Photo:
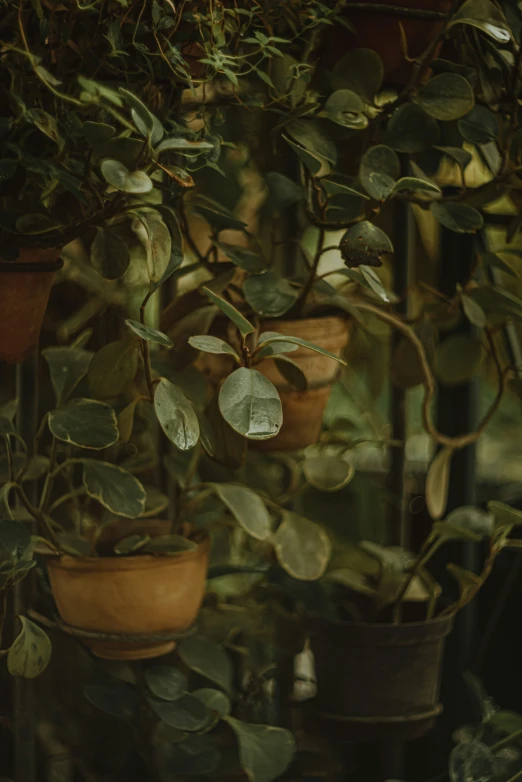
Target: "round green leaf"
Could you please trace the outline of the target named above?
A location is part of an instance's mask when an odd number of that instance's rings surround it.
[[[173,346],[172,340],[165,334],[153,328],[146,326],[135,320],[127,319],[125,322],[128,328],[144,340],[153,342],[169,348]]]
[[[474,106],[474,95],[472,87],[464,77],[454,73],[441,73],[431,78],[418,94],[417,100],[420,105],[428,114],[436,119],[446,121],[456,120],[468,114]]]
[[[335,89],[349,89],[360,95],[366,103],[373,104],[376,95],[380,89],[384,74],[383,64],[378,54],[374,50],[361,48],[347,53],[337,62],[332,74],[332,84]]]
[[[0,564],[6,555],[9,559],[17,560],[22,558],[31,545],[31,535],[22,522],[9,519],[2,519],[0,522]]]
[[[151,539],[147,544],[144,550],[147,553],[153,553],[168,556],[177,555],[189,551],[197,551],[198,545],[193,541],[176,534],[169,535],[157,536]]]
[[[434,183],[414,177],[403,177],[396,182],[392,191],[392,195],[395,195],[396,193],[408,191],[413,192],[425,192],[433,194],[440,194],[441,192],[439,187]]]
[[[156,214],[140,213],[132,222],[131,227],[146,252],[148,273],[150,281],[158,286],[163,277],[167,273],[172,253],[172,241],[170,232],[165,222]]]
[[[220,645],[202,636],[195,635],[182,639],[176,647],[181,660],[187,667],[216,684],[226,692],[230,693],[232,689],[233,668],[229,657]]]
[[[419,105],[412,103],[405,103],[394,111],[389,121],[385,138],[386,144],[399,152],[414,154],[430,148],[438,142],[440,135],[440,129],[435,119],[427,114]]]
[[[385,200],[391,193],[396,181],[400,175],[400,162],[396,153],[388,147],[383,145],[376,145],[368,149],[363,155],[360,162],[359,171],[359,177],[363,186],[370,196],[376,200],[381,201]]]
[[[126,517],[133,518],[139,517],[145,508],[146,492],[139,480],[129,472],[121,467],[105,462],[93,459],[85,459],[83,463],[83,481],[87,494],[99,502],[114,514]]]
[[[483,328],[487,322],[486,314],[480,305],[471,297],[464,294],[461,297],[461,301],[464,312],[469,321],[478,328]]]
[[[48,665],[51,655],[51,643],[45,632],[36,624],[23,616],[19,616],[23,628],[8,651],[7,664],[9,673],[14,676],[20,676],[30,679],[34,678],[43,672]]]
[[[198,419],[193,407],[179,388],[163,377],[156,387],[154,398],[154,406],[158,420],[164,432],[170,441],[181,450],[189,450],[195,446],[198,441],[200,432]]]
[[[146,669],[145,674],[145,679],[150,692],[156,697],[166,701],[175,701],[184,695],[187,690],[187,680],[184,674],[174,666],[168,665],[161,665]]]
[[[87,376],[91,392],[96,398],[107,399],[115,397],[122,393],[135,378],[138,367],[138,361],[139,353],[137,345],[125,340],[119,340],[108,344],[95,354],[90,363]]]
[[[299,295],[299,291],[290,285],[290,283],[275,272],[268,271],[261,274],[248,276],[243,285],[243,292],[247,302],[255,312],[263,316],[276,318],[286,313],[295,303]]]
[[[115,128],[107,124],[98,122],[87,121],[82,124],[81,131],[90,144],[97,144],[113,137],[116,132]]]
[[[323,528],[314,522],[290,512],[283,512],[283,520],[273,537],[273,542],[277,558],[280,564],[293,578],[309,581],[321,578],[325,573],[331,554],[331,545],[329,537]]]
[[[228,376],[221,387],[218,399],[220,411],[227,423],[237,432],[248,439],[263,440],[276,436],[282,426],[282,408],[280,399],[276,388],[266,377],[256,370],[241,367]]]
[[[480,341],[468,335],[462,334],[457,334],[446,339],[437,346],[434,359],[434,368],[438,379],[446,385],[458,385],[466,382],[476,375],[484,358],[484,350]]]
[[[119,434],[115,412],[111,407],[101,402],[82,398],[74,398],[50,413],[48,421],[50,430],[55,437],[67,443],[89,449],[100,450],[108,447],[117,442]]]
[[[324,116],[337,124],[354,129],[364,129],[368,124],[368,119],[364,113],[364,104],[360,97],[353,91],[346,89],[340,89],[332,93],[327,100],[323,110],[319,116]]]
[[[364,265],[371,266],[380,266],[382,253],[393,252],[393,246],[388,236],[379,228],[368,221],[363,221],[347,229],[340,242],[340,249],[344,260],[349,267]]]
[[[465,24],[475,27],[485,33],[496,42],[504,44],[508,43],[512,37],[511,33],[508,27],[501,7],[497,7],[491,0],[466,0],[452,17],[448,29],[459,24]]]
[[[498,123],[495,115],[489,108],[482,106],[475,106],[467,115],[459,120],[458,125],[458,129],[465,140],[477,144],[485,144],[496,139],[498,134]]]
[[[483,227],[483,219],[481,214],[474,208],[461,203],[451,202],[433,202],[430,207],[432,213],[441,224],[450,230],[460,233],[474,233]]]
[[[192,141],[181,137],[164,139],[155,149],[156,154],[166,151],[178,152],[184,154],[192,155],[199,152],[210,152],[214,149],[214,145],[210,142],[202,140],[198,141]]]
[[[134,535],[130,535],[122,539],[113,547],[114,553],[120,556],[127,556],[135,553],[141,550],[146,546],[150,539],[150,536],[145,534],[136,534]]]
[[[86,375],[93,356],[92,352],[81,348],[69,347],[52,347],[42,350],[42,355],[47,362],[57,405],[62,404]]]
[[[271,212],[279,212],[284,210],[303,199],[304,191],[301,185],[279,172],[271,171],[266,174],[266,182],[269,193],[266,206]],[[247,269],[252,272],[261,270]]]
[[[101,172],[107,182],[117,190],[128,193],[135,194],[142,194],[150,192],[153,188],[153,183],[149,176],[143,171],[137,170],[132,172],[122,163],[113,159],[107,158],[101,162]]]
[[[213,487],[218,497],[230,511],[236,520],[248,534],[258,540],[267,540],[271,534],[271,518],[264,503],[258,494],[247,487],[231,484],[216,484]]]
[[[197,335],[189,338],[188,343],[197,350],[208,353],[217,354],[226,354],[234,356],[237,361],[239,361],[239,357],[234,349],[226,342],[216,337],[208,335]]]
[[[234,732],[238,742],[241,767],[246,774],[250,782],[273,782],[281,776],[291,763],[295,750],[295,742],[292,733],[284,728],[246,723],[231,717],[226,717],[226,720]]]
[[[121,278],[126,272],[129,266],[130,260],[130,252],[126,242],[115,233],[102,227],[98,227],[90,249],[90,259],[93,266],[100,275],[107,279],[112,280]]]
[[[353,466],[349,464],[341,458],[333,456],[317,456],[305,459],[303,466],[303,470],[306,480],[315,488],[321,491],[330,492],[335,492],[345,487],[352,479],[355,473]]]
[[[230,699],[222,691],[210,688],[203,688],[192,692],[193,696],[199,699],[207,708],[210,711],[216,712],[220,719],[230,715],[231,707]]]

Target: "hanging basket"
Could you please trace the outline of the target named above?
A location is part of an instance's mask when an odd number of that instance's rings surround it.
[[[64,264],[59,258],[61,250],[52,248],[47,249],[23,248],[15,262],[0,261],[0,360],[10,363],[21,363],[37,346],[42,325],[56,271]]]

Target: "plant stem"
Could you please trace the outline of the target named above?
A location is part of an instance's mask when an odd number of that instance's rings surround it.
[[[22,487],[18,484],[14,484],[14,488],[18,497],[27,511],[41,527],[44,533],[59,551],[61,548],[58,539],[55,533],[44,514],[40,509],[32,505],[25,494]]]
[[[142,338],[141,343],[144,364],[146,381],[151,403],[154,399],[154,385],[152,375],[152,370],[150,356],[150,349],[148,341]],[[142,303],[140,309],[140,323],[145,327],[145,313],[146,307],[154,291],[149,290]]]
[[[46,476],[39,505],[39,510],[45,513],[49,502],[54,480],[54,473],[56,466],[57,452],[58,442],[57,438],[53,436],[51,448],[49,468]]]
[[[499,741],[495,744],[490,747],[490,752],[495,753],[506,746],[515,741],[522,738],[522,729],[513,733]]]

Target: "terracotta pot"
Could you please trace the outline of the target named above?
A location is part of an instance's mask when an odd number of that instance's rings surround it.
[[[194,623],[204,595],[208,560],[209,540],[204,540],[196,550],[172,556],[137,555],[126,557],[74,557],[66,555],[49,559],[48,568],[52,590],[60,615],[65,623],[75,628],[102,633],[124,635],[150,635],[181,632]],[[145,659],[163,655],[174,649],[175,641],[156,641],[152,640],[85,640],[95,655],[108,659]]]
[[[403,87],[411,78],[413,65],[404,58],[401,30],[402,26],[407,44],[408,56],[413,59],[421,56],[440,31],[442,21],[402,16],[373,10],[351,9],[348,4],[344,13],[345,17],[354,27],[357,32],[353,33],[340,26],[333,28],[326,41],[325,54],[328,60],[327,65],[333,65],[345,52],[358,48],[367,48],[376,51],[383,60],[385,83]],[[383,5],[397,5],[417,10],[448,12],[451,6],[451,0],[401,0],[400,4],[392,0],[383,0]],[[373,0],[367,0],[369,6]]]
[[[311,646],[315,659],[317,694],[314,704],[317,711],[328,718],[350,724],[360,735],[384,737],[400,729],[406,741],[410,732],[419,732],[419,726],[430,727],[442,708],[438,702],[440,690],[440,676],[446,637],[452,630],[454,615],[446,615],[427,621],[398,624],[380,624],[349,622],[333,622],[318,618],[311,623]]]
[[[321,355],[308,349],[300,347],[287,355],[303,370],[308,382],[308,388],[305,392],[297,391],[289,386],[279,372],[274,360],[265,360],[255,367],[271,380],[278,389],[283,409],[283,424],[278,435],[274,438],[256,443],[256,448],[265,451],[292,451],[301,449],[317,442],[321,433],[324,412],[331,388],[340,371],[340,365],[332,359]],[[322,317],[291,321],[270,321],[263,323],[263,330],[299,337],[326,349],[335,355],[340,356],[348,341],[349,327],[347,320],[337,317]]]
[[[23,361],[34,349],[37,345],[55,273],[59,267],[58,260],[61,251],[53,248],[47,249],[28,248],[21,250],[17,261],[12,264],[0,261],[0,360],[15,364]],[[22,271],[10,271],[9,267],[21,264],[30,264],[35,267]],[[38,264],[46,265],[46,270],[38,270]]]

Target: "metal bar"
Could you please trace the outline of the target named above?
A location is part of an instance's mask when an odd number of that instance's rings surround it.
[[[14,774],[15,782],[36,782],[35,706],[33,681],[22,677],[14,677],[13,709],[14,715]],[[18,432],[27,444],[29,455],[33,453],[34,436],[37,430],[38,402],[38,357],[36,353],[18,366],[16,380],[18,404],[17,423]],[[16,614],[24,613],[30,603],[30,591],[34,583],[32,578],[27,578],[16,587],[14,599],[14,609]],[[36,483],[29,483],[30,499],[34,502],[37,489]]]
[[[390,497],[389,522],[389,539],[391,544],[408,548],[409,542],[408,516],[406,512],[405,478],[407,424],[406,391],[391,384],[389,410],[391,425],[391,439],[400,443],[389,447],[390,463],[388,478],[388,489]],[[395,232],[394,239],[394,270],[393,289],[399,300],[396,306],[396,313],[404,317],[408,317],[408,288],[410,283],[412,259],[414,256],[415,238],[412,210],[406,202],[394,201]],[[389,354],[393,357],[394,351],[403,336],[396,330],[392,330]],[[407,176],[410,169],[408,155],[403,155],[401,162],[401,176]]]

